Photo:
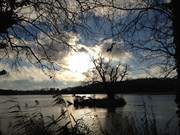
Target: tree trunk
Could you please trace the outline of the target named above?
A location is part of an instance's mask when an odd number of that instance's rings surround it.
[[[179,81],[180,79],[180,55],[179,57],[180,53],[180,45],[179,47],[180,43],[179,45],[180,40],[179,42],[180,36],[180,27],[179,23],[180,24],[178,20],[180,20],[177,18],[180,18],[180,16],[178,12],[179,4],[178,0],[172,0],[172,10],[173,24],[174,38],[175,48],[176,46],[175,51],[176,51],[175,54],[175,59],[177,71],[177,77]],[[180,88],[179,84],[177,84],[178,88],[176,93],[176,97],[175,101],[177,105],[178,110],[177,111],[177,115],[179,118],[180,119],[180,95],[178,94],[178,90],[180,90]],[[180,120],[179,121],[179,127],[180,125]]]
[[[103,82],[103,89],[107,94],[107,98],[112,99],[114,99],[114,94],[111,88],[111,84],[110,84],[107,82]]]
[[[114,94],[115,93],[108,92],[108,94],[107,94],[109,99],[115,99]]]

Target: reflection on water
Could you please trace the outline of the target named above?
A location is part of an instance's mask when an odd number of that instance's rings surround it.
[[[93,129],[94,134],[100,134],[103,132],[108,132],[117,133],[117,129],[120,125],[126,121],[126,116],[133,115],[140,120],[137,122],[141,122],[141,118],[143,117],[144,113],[144,107],[143,100],[145,103],[147,111],[149,116],[152,112],[152,107],[155,115],[158,127],[163,129],[166,125],[166,123],[170,120],[172,121],[169,127],[174,131],[177,126],[176,109],[176,105],[174,101],[176,95],[154,95],[150,96],[144,95],[143,96],[137,95],[123,95],[127,103],[123,108],[109,108],[105,109],[99,108],[87,108],[75,109],[73,105],[69,106],[69,112],[72,113],[75,119],[83,118],[85,122]],[[0,129],[7,129],[8,124],[11,120],[11,116],[7,113],[10,107],[16,103],[13,101],[17,101],[24,111],[32,113],[38,111],[42,112],[46,116],[50,116],[55,115],[57,118],[63,107],[59,105],[53,105],[54,103],[51,95],[47,95],[29,95],[25,96],[0,96],[0,122],[1,120]],[[69,101],[73,103],[73,96],[69,95],[65,95],[64,98]],[[102,98],[106,95],[100,95],[95,95],[96,98]],[[87,96],[95,96],[93,95],[84,95]]]

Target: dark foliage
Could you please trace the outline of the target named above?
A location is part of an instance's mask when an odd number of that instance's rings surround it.
[[[123,82],[109,83],[107,81],[106,85],[108,89],[108,90],[104,89],[104,84],[100,83],[92,84],[83,86],[79,86],[71,88],[63,89],[62,88],[61,93],[69,94],[72,93],[77,94],[77,93],[81,94],[85,94],[102,93],[108,93],[109,91],[108,92],[109,88],[111,93],[175,93],[178,87],[178,80],[174,79],[157,79],[152,78],[150,79],[143,79],[131,80],[121,81]]]

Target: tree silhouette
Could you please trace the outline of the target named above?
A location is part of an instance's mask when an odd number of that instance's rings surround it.
[[[113,36],[116,40],[118,37],[123,38],[125,44],[131,48],[136,51],[142,51],[144,56],[145,60],[152,59],[156,64],[164,65],[164,71],[168,73],[163,77],[167,77],[172,73],[170,72],[176,71],[178,80],[180,80],[180,49],[179,45],[180,33],[179,19],[180,17],[178,9],[179,4],[178,0],[139,0],[135,0],[131,2],[127,1],[123,4],[119,4],[115,1],[107,1],[109,2],[99,4],[113,8],[116,11],[125,11],[126,13],[125,19],[119,19],[113,26],[114,32]],[[178,93],[178,87],[177,91],[176,100],[178,108],[180,108],[180,97]],[[180,111],[178,109],[177,113],[180,115]],[[161,62],[159,63],[160,58]],[[116,14],[111,14],[114,15]]]
[[[72,6],[71,3],[65,0],[64,1],[60,0],[0,0],[0,21],[1,19],[0,28],[0,53],[1,59],[14,59],[17,66],[20,62],[19,61],[23,60],[42,67],[43,68],[53,69],[53,64],[55,64],[56,54],[60,51],[69,47],[71,47],[68,42],[69,36],[65,30],[72,30],[72,26],[80,24],[78,18],[80,14],[80,9],[78,8],[73,9],[72,7],[76,7],[76,2]]]
[[[90,70],[83,74],[87,75],[86,76],[86,79],[87,83],[98,83],[96,82],[108,83],[106,82],[114,83],[118,81],[123,81],[127,76],[128,65],[124,65],[119,62],[113,63],[112,59],[111,58],[107,58],[107,59],[101,55],[100,54],[98,58],[93,58],[91,59],[94,66],[94,67],[90,69]]]
[[[104,92],[105,90],[110,98],[114,98],[114,95],[109,86],[113,85],[111,84],[118,82],[116,81],[121,81],[125,80],[128,74],[128,66],[124,64],[124,65],[119,62],[113,63],[112,59],[111,58],[107,58],[107,59],[101,55],[100,54],[98,58],[92,58],[92,62],[94,66],[94,67],[90,69],[90,70],[85,73],[86,78],[84,83],[87,84],[96,83],[101,82],[103,86]]]
[[[41,32],[51,40],[58,43],[60,45],[69,45],[67,41],[68,36],[65,34],[64,29],[67,29],[72,26],[71,30],[76,31],[74,26],[79,24],[82,28],[86,28],[81,23],[83,16],[85,19],[85,13],[86,13],[106,8],[110,11],[104,13],[105,17],[112,21],[112,35],[114,39],[121,38],[131,47],[137,49],[149,51],[155,57],[162,57],[162,55],[166,58],[166,62],[161,63],[169,66],[172,71],[176,69],[178,73],[179,62],[178,51],[179,53],[178,40],[178,13],[176,0],[169,1],[153,0],[134,0],[133,2],[125,1],[118,1],[110,0],[104,1],[96,0],[88,1],[76,0],[72,2],[57,0],[45,0],[47,1],[39,0],[1,0],[0,5],[0,16],[1,20],[0,29],[0,49],[3,57],[7,56],[11,52],[16,53],[16,57],[20,57],[19,52],[26,51],[25,55],[32,61],[33,56],[37,61],[36,62],[42,63],[43,60],[47,60],[49,63],[53,62],[52,57],[49,53],[49,49],[57,49],[54,47],[48,47],[41,43],[37,32]],[[27,38],[33,39],[34,43],[30,45],[25,42]],[[123,20],[118,13],[118,11],[123,11],[127,14],[122,16],[125,18]],[[142,35],[137,36],[142,32],[146,33],[146,38],[142,38]],[[172,63],[172,58],[175,59],[175,67]],[[112,51],[113,46],[107,50],[108,51]],[[114,16],[119,19],[114,20]],[[74,6],[75,9],[70,8]],[[31,58],[29,58],[31,54]]]

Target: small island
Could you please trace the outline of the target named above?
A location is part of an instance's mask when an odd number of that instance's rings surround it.
[[[88,98],[86,99],[82,97],[78,96],[74,99],[74,107],[79,108],[87,107],[92,108],[96,108],[94,107],[100,108],[104,108],[111,107],[115,108],[118,107],[122,107],[126,105],[126,102],[124,98],[120,97],[116,99],[106,98],[97,99],[93,98]]]

